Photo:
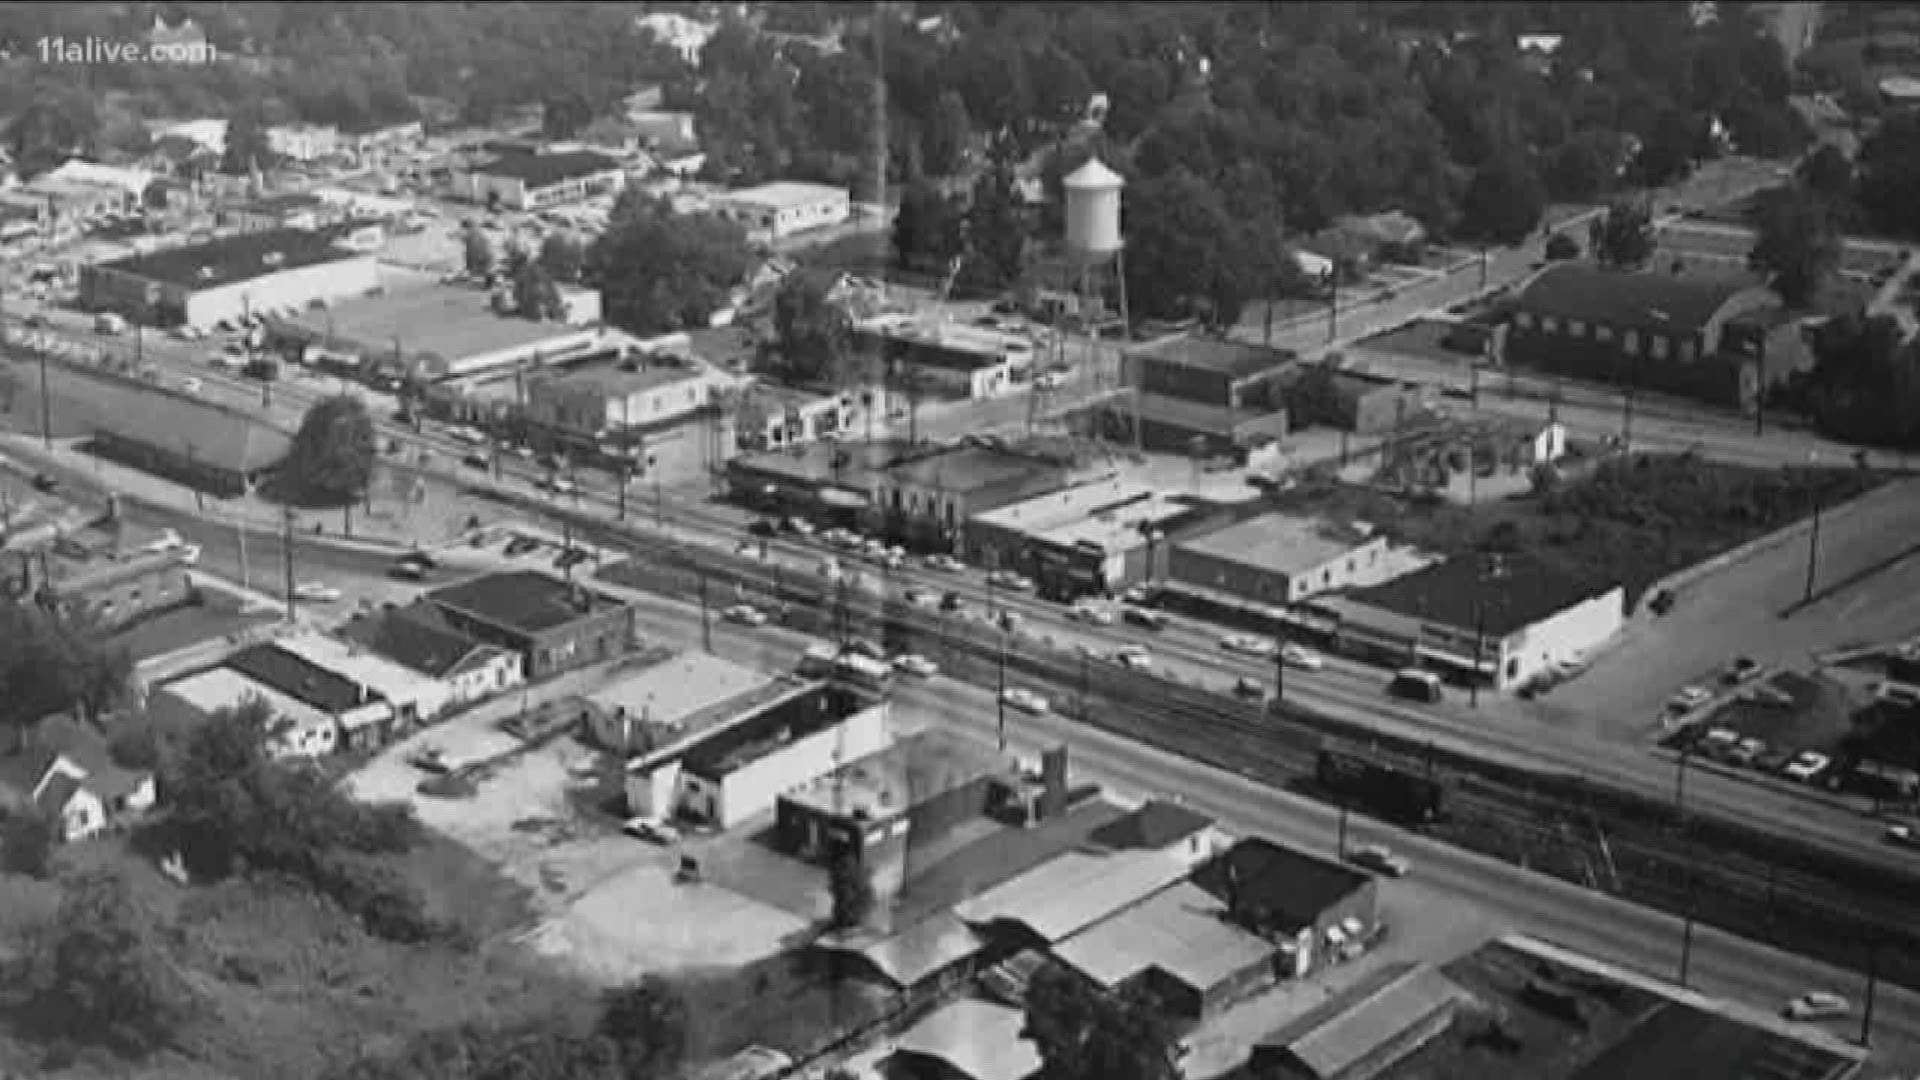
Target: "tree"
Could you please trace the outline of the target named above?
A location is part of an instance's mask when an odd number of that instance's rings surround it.
[[[1556,233],[1548,240],[1544,250],[1545,257],[1551,261],[1565,261],[1578,259],[1582,253],[1579,243],[1566,233]]]
[[[954,202],[929,183],[922,181],[911,185],[903,192],[891,230],[891,243],[896,265],[904,269],[936,270],[945,266],[963,250],[965,242],[964,216]]]
[[[1617,133],[1591,129],[1577,134],[1551,152],[1543,177],[1549,196],[1558,202],[1592,202],[1611,188],[1618,179],[1622,139]]]
[[[1233,326],[1258,283],[1260,254],[1247,240],[1241,226],[1226,211],[1217,193],[1203,180],[1182,168],[1162,176],[1144,178],[1133,187],[1126,223],[1130,239],[1125,269],[1132,316],[1165,319],[1199,317],[1216,326]]]
[[[6,130],[6,144],[21,172],[30,177],[58,166],[70,158],[91,156],[95,151],[100,134],[101,119],[96,97],[82,87],[49,82],[45,87],[38,87],[31,101],[11,119]]]
[[[1671,111],[1662,115],[1646,138],[1634,160],[1632,170],[1638,183],[1646,187],[1661,187],[1690,175],[1701,156],[1702,145],[1705,140],[1707,124],[1703,117],[1678,111]]]
[[[635,983],[609,991],[603,996],[597,1030],[599,1035],[613,1045],[628,1080],[646,1080],[671,1074],[680,1067],[687,1051],[689,1018],[686,1002],[676,988],[659,976],[647,975]]]
[[[570,88],[548,95],[542,100],[541,127],[542,137],[549,140],[566,140],[574,137],[594,119],[593,105],[579,88]]]
[[[1756,202],[1751,212],[1757,237],[1748,257],[1749,267],[1765,275],[1768,283],[1789,307],[1803,307],[1813,300],[1841,260],[1842,245],[1829,208],[1802,190],[1789,190],[1774,193]]]
[[[1823,144],[1802,160],[1797,171],[1797,178],[1808,192],[1837,206],[1852,195],[1855,179],[1854,164],[1837,145]]]
[[[1809,411],[1820,429],[1834,438],[1873,445],[1906,448],[1920,446],[1920,350],[1906,340],[1896,317],[1882,315],[1871,318],[1849,315],[1829,320],[1817,333],[1812,346],[1817,362],[1807,381]]]
[[[538,257],[538,264],[555,282],[574,283],[579,281],[584,264],[585,252],[583,245],[575,238],[565,233],[556,232],[547,236],[542,243]]]
[[[85,721],[99,717],[124,696],[129,687],[134,664],[124,648],[109,645],[98,627],[84,616],[48,610],[26,601],[0,599],[0,684],[0,751],[14,749],[29,727],[54,714],[73,713]]]
[[[829,870],[829,889],[831,904],[829,922],[831,927],[838,930],[852,929],[863,925],[873,912],[876,896],[871,877],[857,859],[849,854],[835,860]]]
[[[241,108],[229,121],[219,170],[229,175],[244,176],[266,168],[272,164],[274,156],[269,140],[264,116],[258,108],[249,106]]]
[[[774,297],[772,317],[783,375],[797,383],[833,382],[851,349],[851,321],[846,311],[830,301],[826,285],[818,275],[801,272],[789,275]]]
[[[955,91],[947,90],[939,96],[926,122],[921,141],[922,163],[928,174],[935,176],[948,176],[960,172],[966,164],[969,145],[972,139],[972,120],[966,110],[965,100]]]
[[[714,314],[727,306],[735,289],[743,284],[755,259],[739,224],[707,214],[677,215],[669,205],[632,190],[617,204],[606,232],[589,248],[586,273],[601,286],[604,318],[614,326],[642,336],[708,326]]]
[[[465,272],[471,278],[483,281],[490,277],[495,268],[496,256],[493,244],[483,231],[477,228],[468,228],[463,235],[463,255]]]
[[[1514,245],[1524,242],[1536,228],[1546,208],[1546,190],[1529,165],[1517,155],[1506,154],[1475,173],[1464,195],[1459,228],[1468,237],[1494,241],[1504,245]]]
[[[283,494],[307,506],[345,506],[361,498],[369,488],[378,452],[375,427],[363,400],[356,395],[342,394],[321,399],[308,409],[276,477]]]
[[[191,1013],[190,992],[158,947],[125,879],[112,871],[89,871],[68,882],[54,931],[33,956],[27,978],[29,1012],[35,1017],[28,1029],[82,1043],[109,1046],[122,1052],[145,1053],[166,1045],[176,1025]]]
[[[556,283],[539,263],[525,262],[513,279],[513,291],[515,310],[523,318],[536,321],[557,321],[565,318],[565,306]]]
[[[1081,978],[1057,965],[1047,965],[1035,974],[1027,992],[1024,1037],[1033,1042],[1048,1076],[1060,1080],[1174,1080],[1181,1075],[1175,1061],[1176,1037],[1149,999],[1134,993],[1111,998],[1095,991]]]
[[[1656,242],[1650,208],[1643,201],[1617,201],[1608,205],[1602,215],[1595,219],[1590,227],[1589,248],[1595,259],[1603,265],[1620,270],[1639,270],[1647,264],[1654,254]]]
[[[1861,209],[1876,231],[1890,235],[1909,238],[1920,237],[1920,202],[1913,193],[1920,190],[1920,115],[1910,110],[1890,115],[1862,145],[1855,162],[1858,179],[1855,193]]]
[[[985,290],[1001,290],[1016,284],[1022,279],[1029,226],[1021,210],[1012,167],[997,163],[976,181],[966,217],[966,228],[970,249],[963,271],[971,283]]]
[[[0,864],[7,872],[44,880],[52,874],[52,859],[56,836],[52,823],[42,814],[25,810],[0,819]]]

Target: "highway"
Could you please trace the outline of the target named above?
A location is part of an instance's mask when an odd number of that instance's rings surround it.
[[[1527,931],[1668,980],[1676,977],[1684,932],[1680,920],[1355,816],[1349,823],[1350,843],[1385,842],[1410,859],[1415,867],[1402,908],[1444,917],[1435,904],[1484,910],[1494,930]],[[1009,725],[1009,745],[1024,756],[1063,742],[1072,748],[1074,771],[1123,792],[1174,796],[1216,817],[1233,832],[1264,835],[1332,855],[1339,829],[1336,810],[1057,716],[1014,715]],[[1693,930],[1688,984],[1771,1012],[1792,996],[1813,988],[1833,989],[1859,1004],[1865,995],[1862,977],[1707,928]],[[996,709],[990,693],[943,677],[924,684],[904,683],[896,690],[896,705],[945,726],[995,737]],[[1882,985],[1878,990],[1874,1045],[1889,1064],[1920,1065],[1920,995]],[[814,638],[778,628],[745,629],[715,621],[715,650],[735,661],[770,670],[787,669]],[[644,606],[642,629],[682,643],[700,640],[699,615],[693,607],[656,600]],[[1834,1025],[1837,1034],[1857,1035],[1858,1021]]]

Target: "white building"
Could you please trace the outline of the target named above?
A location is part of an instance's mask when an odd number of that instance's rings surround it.
[[[681,653],[583,697],[587,731],[595,744],[612,752],[643,756],[668,749],[708,730],[716,719],[727,719],[754,707],[747,698],[777,684],[765,674],[702,652]]]
[[[332,126],[310,125],[279,125],[270,127],[266,131],[268,147],[275,154],[301,162],[307,162],[332,155],[342,151],[341,133]],[[268,163],[262,162],[258,165],[264,169]]]
[[[742,449],[754,451],[775,450],[806,444],[827,437],[837,436],[851,427],[854,409],[851,394],[819,394],[775,385],[755,385],[747,391],[738,419],[738,441]]]
[[[684,61],[690,65],[698,66],[701,51],[719,28],[717,24],[699,21],[678,13],[668,12],[655,12],[639,17],[636,21],[637,28],[652,35],[656,40],[678,52]]]
[[[890,739],[888,702],[830,683],[814,683],[789,689],[754,708],[727,717],[696,734],[628,761],[625,787],[630,813],[686,817],[728,829],[774,808],[779,796],[834,771],[839,765],[884,750]]]
[[[62,183],[77,184],[118,190],[129,201],[138,202],[155,180],[155,174],[148,170],[113,167],[77,159],[72,159],[36,179]]]
[[[734,384],[733,377],[690,365],[670,357],[642,356],[612,365],[577,369],[532,381],[527,388],[527,414],[535,423],[583,434],[653,428],[685,419],[710,406],[717,392]]]
[[[714,195],[708,203],[712,211],[741,223],[747,230],[749,240],[763,243],[785,238],[794,234],[844,223],[851,217],[850,194],[846,189],[807,183],[778,182]]]
[[[278,638],[275,647],[342,678],[358,686],[366,697],[387,702],[400,725],[407,726],[432,721],[447,711],[452,699],[451,689],[443,682],[413,671],[354,643],[311,631],[305,631]]]
[[[81,298],[88,310],[116,312],[144,325],[187,325],[202,329],[264,311],[305,310],[313,305],[363,295],[381,288],[378,263],[372,253],[347,245],[355,229],[285,229],[272,229],[216,239],[202,244],[163,249],[81,269]]]
[[[152,138],[157,141],[167,138],[178,138],[187,140],[214,154],[224,154],[229,120],[214,118],[184,121],[157,123],[150,130]]]
[[[624,189],[627,177],[625,167],[611,156],[587,150],[541,153],[510,152],[483,164],[454,180],[460,196],[476,203],[524,212],[545,209],[597,196],[616,196]]]
[[[910,316],[889,315],[856,323],[854,337],[856,347],[876,352],[888,367],[900,365],[918,381],[921,392],[931,396],[983,399],[1013,392],[1025,383],[1035,360],[1034,346],[1028,338],[978,327],[945,324],[925,325]]]
[[[342,629],[342,635],[414,673],[437,682],[444,697],[442,711],[454,711],[515,689],[525,683],[523,662],[520,654],[480,642],[438,622],[429,612],[404,609],[353,622]]]
[[[1344,650],[1371,655],[1390,664],[1418,664],[1457,672],[1500,691],[1523,686],[1558,665],[1588,657],[1618,633],[1624,624],[1624,588],[1614,583],[1580,581],[1530,555],[1457,557],[1374,587],[1314,602],[1313,607],[1338,619],[1337,639]]]
[[[149,696],[148,708],[161,723],[198,724],[223,711],[237,709],[257,700],[270,714],[267,733],[269,753],[279,758],[320,757],[333,753],[339,746],[340,728],[332,716],[231,669],[220,667],[191,675],[156,688]]]
[[[1321,593],[1349,588],[1376,577],[1390,547],[1386,536],[1366,535],[1341,525],[1274,512],[1262,514],[1201,535],[1192,536],[1173,544],[1168,557],[1168,576],[1178,582],[1260,604],[1287,606]]]

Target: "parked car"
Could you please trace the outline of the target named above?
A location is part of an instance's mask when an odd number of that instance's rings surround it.
[[[964,605],[963,600],[957,592],[948,591],[941,596],[939,607],[941,611],[951,613],[961,611]]]
[[[571,547],[561,552],[554,560],[553,564],[556,569],[566,571],[585,562],[589,561],[592,557],[587,550],[576,547]]]
[[[899,672],[918,678],[931,678],[938,674],[938,666],[926,657],[916,654],[909,654],[895,658],[893,665]]]
[[[988,574],[987,579],[989,584],[1002,589],[1018,592],[1031,591],[1032,583],[1022,575],[1010,570],[997,570]]]
[[[1809,991],[1789,1001],[1781,1012],[1787,1018],[1797,1021],[1813,1021],[1845,1017],[1851,1012],[1851,1005],[1847,999],[1831,991]]]
[[[1234,688],[1235,696],[1244,699],[1259,699],[1264,697],[1266,693],[1266,688],[1260,680],[1250,677],[1241,677],[1236,682]]]
[[[926,564],[929,569],[945,572],[959,572],[964,571],[965,567],[963,563],[952,555],[940,554],[931,556],[926,559]]]
[[[1115,650],[1110,657],[1113,662],[1128,669],[1138,671],[1150,671],[1153,666],[1151,654],[1145,647],[1137,645],[1125,645]]]
[[[802,537],[811,537],[814,533],[814,528],[812,524],[804,519],[790,517],[783,520],[782,526],[785,530]]]
[[[504,546],[502,554],[510,558],[516,558],[538,550],[543,546],[543,542],[539,539],[522,535],[517,535]]]
[[[1022,712],[1034,715],[1043,715],[1050,711],[1050,704],[1045,697],[1033,691],[1022,688],[1009,688],[1001,694],[1002,700],[1007,706]]]
[[[1164,613],[1155,610],[1133,606],[1129,606],[1123,609],[1123,618],[1128,624],[1155,631],[1164,630],[1170,621]]]
[[[180,390],[184,393],[198,395],[203,388],[203,383],[198,377],[190,377],[183,380],[180,384]]]
[[[917,587],[909,587],[903,591],[902,596],[907,603],[917,607],[928,607],[937,605],[939,599],[937,594],[925,589]]]
[[[1914,848],[1920,848],[1920,828],[1906,824],[1891,824],[1886,827],[1882,837],[1889,843],[1899,846]]]
[[[1224,650],[1241,655],[1263,658],[1271,658],[1275,653],[1276,647],[1272,639],[1250,634],[1231,634],[1221,639],[1220,645]]]
[[[675,827],[662,819],[647,817],[633,817],[623,823],[622,830],[627,835],[647,842],[664,845],[677,843],[680,839],[680,834]]]
[[[1731,661],[1723,673],[1722,679],[1728,686],[1738,686],[1751,681],[1760,676],[1764,670],[1757,660],[1742,656]]]
[[[1738,744],[1729,750],[1726,755],[1726,760],[1735,765],[1753,766],[1761,756],[1767,752],[1767,744],[1762,740],[1751,736],[1740,740]]]
[[[766,625],[768,621],[767,615],[756,608],[749,605],[742,604],[729,607],[724,613],[725,620],[749,627],[758,627]]]
[[[1799,752],[1782,770],[1784,775],[1793,780],[1804,783],[1811,782],[1828,771],[1832,764],[1831,758],[1827,755],[1811,750]]]
[[[1288,666],[1307,671],[1321,671],[1326,663],[1321,655],[1300,645],[1289,643],[1280,648],[1281,660]]]
[[[757,519],[748,525],[747,530],[750,535],[758,537],[768,537],[774,535],[778,530],[772,521],[765,519]]]
[[[1112,609],[1104,605],[1084,601],[1074,604],[1068,615],[1075,620],[1097,626],[1109,626],[1114,623],[1115,617]]]
[[[331,603],[340,600],[344,595],[340,589],[318,582],[309,581],[296,585],[293,591],[296,599],[314,603]]]
[[[1678,716],[1689,714],[1701,708],[1713,700],[1712,692],[1697,686],[1684,686],[1668,699],[1667,710],[1671,715]]]
[[[45,473],[39,473],[32,478],[31,484],[34,489],[44,493],[54,493],[61,488],[61,480]]]
[[[467,466],[483,470],[490,470],[493,464],[487,455],[480,453],[470,453],[462,457],[462,462]]]
[[[451,768],[445,760],[443,751],[437,747],[423,747],[410,754],[407,758],[408,764],[423,771],[439,775],[450,773]]]
[[[1390,877],[1397,878],[1406,876],[1410,870],[1410,864],[1383,845],[1367,845],[1351,851],[1348,856],[1348,861],[1357,866]]]
[[[1439,677],[1431,672],[1416,669],[1404,669],[1395,673],[1388,685],[1389,696],[1430,704],[1440,702],[1444,697],[1444,689]]]

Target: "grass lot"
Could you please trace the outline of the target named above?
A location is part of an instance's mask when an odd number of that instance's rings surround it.
[[[112,867],[125,871],[167,954],[199,999],[198,1019],[178,1036],[178,1047],[137,1064],[85,1053],[72,1062],[53,1060],[0,1017],[0,1074],[75,1080],[216,1080],[265,1077],[302,1080],[363,1049],[381,1049],[419,1031],[470,1021],[487,1022],[539,1015],[590,1001],[590,991],[507,946],[401,946],[371,938],[336,908],[303,888],[270,880],[240,880],[183,889],[161,875],[123,841],[109,838],[63,851],[62,876],[87,868]],[[438,913],[462,918],[477,937],[488,940],[525,919],[525,897],[457,845],[431,840],[392,865],[422,890]],[[0,956],[17,953],[58,908],[59,885],[0,875]]]
[[[1828,508],[1863,494],[1880,483],[1876,475],[1850,470],[1757,470],[1681,456],[1639,456],[1605,463],[1591,475],[1540,497],[1528,496],[1468,508],[1327,481],[1309,482],[1274,497],[1282,509],[1374,522],[1398,542],[1444,555],[1480,551],[1526,551],[1581,577],[1625,584],[1630,606],[1653,581],[1801,519],[1817,505]]]

